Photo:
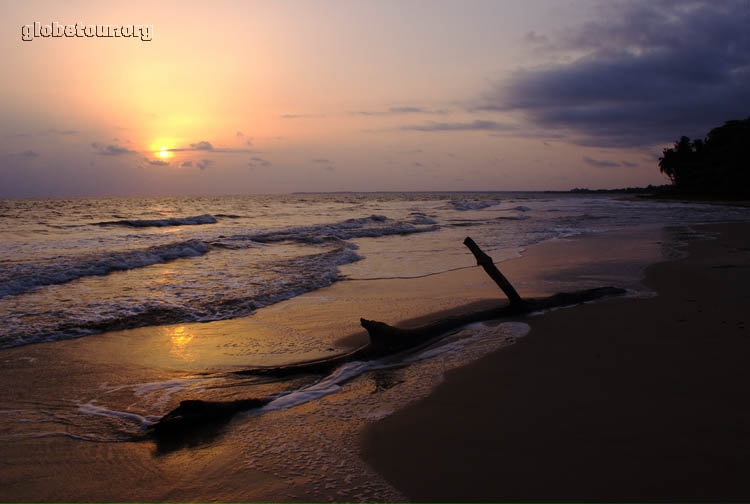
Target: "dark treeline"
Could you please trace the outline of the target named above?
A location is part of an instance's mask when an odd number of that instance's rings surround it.
[[[669,192],[672,186],[668,185],[655,186],[653,185],[649,185],[646,187],[632,187],[612,189],[599,189],[577,188],[572,189],[567,192],[581,194],[615,194],[619,193],[630,194],[659,194]]]
[[[670,148],[666,148],[659,160],[660,171],[669,177],[676,193],[688,195],[722,196],[731,197],[750,197],[750,117],[743,120],[732,120],[719,127],[712,129],[704,139],[691,140],[684,135]]]

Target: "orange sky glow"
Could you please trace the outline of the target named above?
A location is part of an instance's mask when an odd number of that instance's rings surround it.
[[[655,164],[660,150],[683,131],[637,136],[643,128],[632,127],[623,142],[578,119],[594,109],[566,110],[564,120],[522,94],[538,70],[559,73],[598,56],[599,50],[580,43],[554,46],[555,37],[565,40],[575,28],[606,17],[607,3],[578,0],[566,3],[549,0],[521,1],[328,1],[248,2],[227,0],[212,2],[6,2],[0,7],[3,80],[0,84],[0,196],[94,196],[98,195],[268,193],[299,191],[420,190],[516,190],[565,189],[580,186],[607,188],[665,183]],[[43,24],[152,24],[154,38],[52,37],[22,41],[22,28],[37,21]]]

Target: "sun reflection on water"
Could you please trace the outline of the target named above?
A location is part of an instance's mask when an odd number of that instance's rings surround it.
[[[185,326],[179,326],[172,329],[172,334],[170,338],[171,347],[170,352],[172,355],[180,359],[188,361],[194,359],[194,353],[189,345],[194,336],[189,332],[187,330]]]

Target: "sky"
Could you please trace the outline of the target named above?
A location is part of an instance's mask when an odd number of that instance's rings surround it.
[[[659,153],[682,135],[698,139],[727,120],[750,117],[750,0],[689,1],[545,0],[351,0],[102,2],[0,1],[0,197],[42,197],[280,193],[300,191],[567,190],[575,187],[612,188],[667,183],[657,166]],[[149,26],[148,37],[86,37],[86,25]],[[58,22],[63,37],[42,37],[44,26]],[[65,36],[64,26],[80,25],[80,36]],[[34,37],[23,41],[26,24]]]

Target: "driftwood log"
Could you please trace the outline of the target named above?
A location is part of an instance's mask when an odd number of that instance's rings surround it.
[[[368,331],[369,343],[351,352],[328,358],[275,367],[258,367],[236,372],[243,375],[267,375],[279,377],[305,373],[316,373],[325,374],[344,363],[357,360],[378,358],[421,345],[430,340],[446,332],[471,323],[513,316],[517,316],[557,307],[573,305],[606,297],[625,294],[625,289],[610,287],[603,287],[567,293],[559,293],[549,297],[523,299],[494,263],[490,256],[483,252],[471,237],[467,237],[463,242],[475,256],[477,262],[508,297],[508,303],[497,307],[445,318],[421,327],[410,329],[400,329],[381,322],[360,318],[360,324]]]
[[[375,359],[420,346],[449,331],[471,323],[513,316],[517,316],[561,306],[568,306],[625,293],[624,288],[604,287],[567,293],[560,293],[544,298],[523,299],[496,266],[493,261],[471,238],[467,237],[464,242],[476,258],[477,262],[497,284],[508,298],[508,302],[493,308],[445,318],[421,327],[410,329],[396,328],[385,323],[361,318],[360,322],[369,334],[369,343],[351,352],[329,358],[275,367],[257,367],[235,372],[241,375],[255,375],[288,376],[296,374],[326,374],[342,364],[350,361]],[[260,407],[268,403],[270,398],[256,398],[224,402],[193,400],[181,401],[180,406],[163,417],[150,431],[157,440],[178,438],[191,430],[208,424],[225,423],[237,412]]]

